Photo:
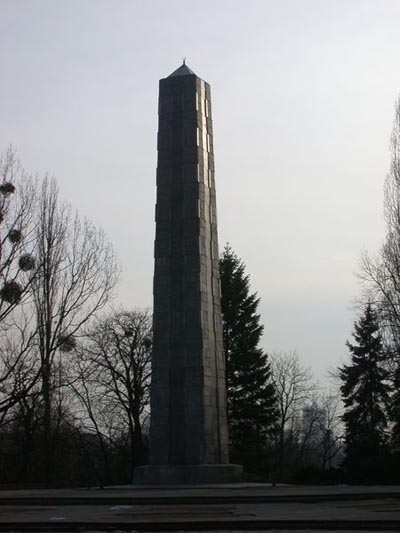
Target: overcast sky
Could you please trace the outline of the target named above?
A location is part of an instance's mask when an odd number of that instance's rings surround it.
[[[152,293],[158,80],[172,73],[186,56],[189,67],[212,86],[220,249],[227,240],[246,264],[253,288],[261,298],[260,310],[265,328],[263,346],[270,352],[296,350],[319,378],[346,356],[345,340],[350,337],[354,315],[351,302],[360,292],[355,274],[362,248],[376,252],[384,235],[382,213],[383,183],[389,164],[388,140],[391,132],[395,99],[400,92],[400,0],[201,0],[0,0],[0,149],[13,143],[26,169],[42,176],[47,172],[58,178],[62,197],[108,233],[123,266],[123,277],[116,302],[128,307],[152,305]]]

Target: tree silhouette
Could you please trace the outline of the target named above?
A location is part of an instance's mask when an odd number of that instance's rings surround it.
[[[387,420],[386,411],[389,400],[389,387],[386,380],[388,376],[384,365],[385,359],[382,338],[379,332],[377,314],[369,302],[365,308],[364,313],[354,325],[353,336],[355,340],[354,344],[346,343],[351,355],[351,361],[349,365],[344,365],[338,370],[342,381],[341,390],[345,411],[343,418],[345,425],[346,454],[345,465],[351,479],[359,481],[370,481],[378,478],[382,473],[382,469],[386,448],[386,436]]]
[[[119,426],[121,434],[129,434],[129,455],[125,469],[130,481],[133,477],[134,467],[147,461],[143,426],[148,416],[151,369],[152,339],[152,318],[149,311],[136,309],[131,311],[113,311],[95,322],[88,330],[84,342],[77,348],[73,389],[83,407],[81,423],[94,432],[102,443],[102,428],[107,418],[113,418],[115,426]]]
[[[245,274],[245,265],[227,244],[220,259],[224,350],[225,350],[229,432],[232,460],[240,462],[250,471],[260,471],[263,467],[262,462],[265,458],[277,420],[277,409],[275,391],[271,378],[271,371],[268,356],[259,346],[263,330],[257,310],[259,300],[256,293],[250,293],[249,276]]]

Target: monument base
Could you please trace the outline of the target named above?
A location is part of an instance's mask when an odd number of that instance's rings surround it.
[[[135,468],[133,483],[143,485],[167,485],[184,484],[188,485],[209,484],[238,483],[242,481],[243,470],[242,466],[233,464],[202,464],[198,465],[146,465]]]

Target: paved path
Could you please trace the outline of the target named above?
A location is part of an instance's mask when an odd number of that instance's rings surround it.
[[[318,487],[240,484],[216,486],[151,488],[143,487],[114,487],[103,490],[95,489],[0,491],[0,531],[95,531],[115,530],[140,531],[239,530],[281,530],[327,530],[400,531],[400,486],[349,487],[344,486]]]

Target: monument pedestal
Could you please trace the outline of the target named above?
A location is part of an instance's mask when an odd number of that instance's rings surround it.
[[[242,466],[233,464],[203,464],[199,465],[146,465],[135,468],[133,483],[143,485],[165,485],[184,484],[189,485],[234,483],[241,482],[243,471]]]

